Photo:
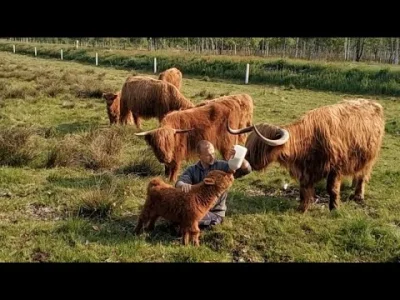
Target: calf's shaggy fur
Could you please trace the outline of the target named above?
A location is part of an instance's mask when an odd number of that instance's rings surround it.
[[[106,107],[108,118],[109,116],[110,125],[114,124],[118,124],[120,119],[120,91],[116,92],[118,93],[106,92],[108,93],[103,93],[103,97],[106,101]],[[127,124],[132,125],[133,125],[134,122],[132,112],[129,112],[129,114],[127,120]]]
[[[198,223],[205,215],[223,193],[232,186],[234,179],[233,172],[226,172],[218,170],[214,170],[209,172],[202,182],[193,185],[189,193],[181,191],[182,190],[166,183],[159,177],[152,179],[149,183],[147,189],[147,198],[139,218],[138,224],[135,229],[136,234],[140,233],[143,227],[148,223],[147,230],[153,230],[157,219],[162,216],[165,219],[179,224],[182,236],[182,244],[188,245],[190,239],[197,246],[199,246],[199,239],[200,231]]]

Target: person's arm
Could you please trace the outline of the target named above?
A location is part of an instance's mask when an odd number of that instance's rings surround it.
[[[252,170],[251,166],[247,160],[245,158],[240,168],[234,173],[234,177],[237,178],[243,177],[244,176],[252,172]]]
[[[175,185],[178,189],[180,186],[182,190],[186,192],[189,192],[191,188],[193,175],[193,169],[192,167],[188,167],[184,172],[178,179],[178,180]]]

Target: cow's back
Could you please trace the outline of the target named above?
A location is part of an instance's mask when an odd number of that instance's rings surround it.
[[[139,115],[144,118],[151,118],[159,115],[159,111],[163,114],[165,110],[169,111],[169,107],[165,107],[169,103],[163,103],[163,99],[166,99],[166,95],[168,94],[168,83],[166,82],[148,77],[140,76],[136,76],[125,82],[121,91],[121,102],[124,101],[130,109]]]
[[[219,106],[223,106],[227,108],[230,113],[229,124],[233,129],[246,127],[252,125],[253,119],[253,115],[254,107],[253,100],[251,96],[247,94],[237,94],[235,95],[229,95],[220,97],[207,101],[205,105],[209,105],[211,104]],[[238,135],[238,143],[244,144],[246,140],[246,134]],[[226,131],[226,128],[222,129]]]
[[[303,131],[303,141],[300,141],[302,135],[296,134],[298,145],[306,145],[303,150],[303,155],[301,155],[299,161],[302,159],[309,163],[309,168],[314,168],[316,172],[322,171],[321,168],[326,173],[334,169],[340,172],[344,175],[350,175],[358,172],[375,161],[380,150],[384,134],[384,120],[383,109],[380,104],[362,99],[356,100],[345,101],[335,105],[328,106],[311,111],[301,119]]]
[[[223,103],[210,103],[206,105],[189,109],[182,111],[175,111],[168,114],[166,116],[161,123],[161,126],[169,126],[173,128],[186,129],[193,128],[193,130],[185,134],[176,134],[177,144],[181,147],[187,147],[187,153],[189,156],[195,154],[197,143],[201,140],[208,140],[219,150],[231,147],[239,142],[238,136],[229,134],[226,129],[226,120],[233,120],[234,123],[239,124],[242,115],[242,111],[238,102],[231,101],[233,102],[228,105]],[[235,127],[239,125],[231,125]]]

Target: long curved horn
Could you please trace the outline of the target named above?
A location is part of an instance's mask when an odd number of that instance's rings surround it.
[[[190,128],[192,129],[175,129],[175,133],[183,133],[194,130],[194,128]]]
[[[137,133],[134,134],[137,136],[144,136],[148,135],[157,129],[153,129],[153,130],[146,131]]]
[[[254,129],[257,135],[266,143],[271,146],[277,146],[285,144],[288,141],[289,137],[290,136],[288,131],[284,129],[280,128],[278,129],[281,136],[280,138],[276,140],[272,140],[267,138],[262,135],[256,127],[255,125],[254,128]]]
[[[229,123],[227,121],[226,123],[228,132],[232,134],[240,134],[250,132],[253,130],[254,126],[254,125],[240,129],[232,129],[229,127]]]

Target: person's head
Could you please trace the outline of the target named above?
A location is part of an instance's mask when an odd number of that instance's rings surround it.
[[[204,140],[201,140],[197,145],[197,153],[199,158],[202,163],[208,166],[214,164],[215,160],[215,152],[213,144],[208,141]]]

